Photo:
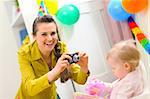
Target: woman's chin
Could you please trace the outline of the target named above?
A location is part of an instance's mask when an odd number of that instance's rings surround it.
[[[51,50],[55,47],[51,46],[46,46],[46,50],[49,51],[53,51]]]

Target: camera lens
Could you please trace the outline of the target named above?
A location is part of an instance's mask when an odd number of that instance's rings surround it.
[[[79,57],[76,53],[72,58],[73,62],[75,63],[79,61]]]

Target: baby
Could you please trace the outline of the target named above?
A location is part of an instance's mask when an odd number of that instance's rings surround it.
[[[142,74],[140,70],[140,53],[137,49],[134,42],[135,41],[129,40],[125,41],[123,41],[114,45],[109,51],[106,58],[108,63],[111,67],[113,73],[117,78],[117,80],[110,84],[101,82],[96,79],[90,81],[88,84],[86,89],[89,94],[93,94],[94,93],[102,97],[107,96],[107,99],[129,99],[135,96],[140,95],[143,91],[143,81]],[[98,88],[97,90],[95,89]]]

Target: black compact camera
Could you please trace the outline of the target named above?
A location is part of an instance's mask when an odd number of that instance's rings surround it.
[[[65,59],[69,61],[67,62],[71,63],[69,64],[76,63],[78,62],[80,58],[78,54],[79,53],[74,53],[72,54],[68,54],[72,59],[71,60],[67,59]]]

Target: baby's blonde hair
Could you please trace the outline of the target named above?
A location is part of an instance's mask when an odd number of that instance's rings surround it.
[[[113,48],[109,50],[107,54],[107,58],[106,56],[107,59],[112,56],[115,55],[117,56],[115,57],[118,57],[122,62],[126,62],[130,64],[132,66],[132,70],[136,68],[139,64],[140,58],[140,53],[136,47],[135,45],[135,41],[133,40],[125,40],[127,41],[122,41],[116,44],[112,47]]]

